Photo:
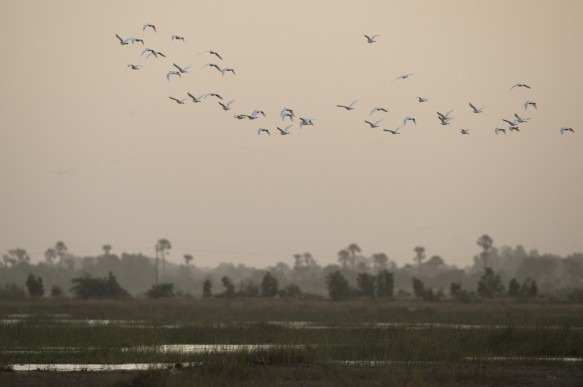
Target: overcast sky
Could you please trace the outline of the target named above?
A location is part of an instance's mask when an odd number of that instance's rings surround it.
[[[0,2],[0,253],[21,246],[38,262],[45,250],[61,239],[75,255],[100,255],[102,244],[112,244],[112,253],[139,252],[153,256],[156,240],[167,237],[173,245],[169,259],[180,263],[184,254],[194,255],[194,265],[211,266],[227,261],[262,267],[282,261],[292,264],[294,253],[310,252],[320,264],[336,263],[337,252],[351,243],[359,244],[365,255],[382,252],[401,265],[412,261],[414,246],[424,246],[428,256],[441,255],[448,263],[466,267],[480,249],[475,240],[487,232],[497,245],[518,245],[563,255],[583,251],[583,124],[580,105],[583,100],[582,1],[523,0],[363,1],[122,1],[4,0]],[[278,115],[283,106],[293,108],[297,116],[314,119],[314,126],[299,127],[297,119],[288,136],[280,136],[275,126],[288,125]],[[223,111],[214,97],[180,106],[168,97],[187,98],[187,92],[197,95],[212,91],[233,102],[231,111]],[[514,119],[514,113],[530,118],[517,132],[495,135],[495,127],[507,128],[502,119]],[[165,79],[173,63],[192,68],[180,78]],[[249,114],[258,107],[267,113],[256,120],[234,120],[233,114]],[[435,112],[452,110],[454,118],[449,126],[441,126]],[[115,35],[143,38],[145,44],[121,45]],[[406,115],[417,118],[394,135],[382,130],[399,127]],[[164,53],[166,58],[139,56],[145,47]],[[221,74],[206,63],[235,68],[236,74]],[[335,106],[358,100],[351,112]],[[468,103],[486,107],[481,114],[473,114]],[[217,50],[224,60],[200,53],[207,50]],[[368,44],[364,35],[380,34],[376,43]],[[363,121],[384,119],[376,129]],[[560,127],[572,127],[576,133],[559,134]],[[526,100],[536,101],[538,109],[523,107]],[[375,105],[389,110],[368,116]],[[256,135],[259,127],[270,129],[271,135]],[[156,24],[157,31],[141,29],[145,23]],[[532,87],[509,90],[518,81]],[[139,71],[126,67],[130,63],[143,65]],[[408,79],[394,80],[404,73],[414,73]],[[184,36],[185,41],[169,39],[173,34]],[[416,96],[429,98],[426,103],[417,103]],[[460,128],[469,128],[470,135],[460,135]]]

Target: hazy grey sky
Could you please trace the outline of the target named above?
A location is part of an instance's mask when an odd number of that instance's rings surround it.
[[[412,261],[414,246],[425,245],[428,255],[440,255],[449,263],[465,266],[479,250],[475,240],[487,232],[497,245],[518,245],[564,255],[583,250],[583,121],[580,104],[583,100],[582,1],[464,1],[277,1],[123,1],[3,0],[0,4],[0,182],[0,252],[22,246],[38,261],[57,240],[63,240],[74,255],[99,255],[103,244],[112,244],[114,253],[136,252],[152,255],[155,242],[164,236],[173,244],[170,259],[180,263],[183,254],[193,254],[196,264],[209,267],[225,261],[261,266],[292,261],[292,254],[310,251],[321,264],[336,263],[337,251],[355,241],[366,255],[383,251],[400,264]],[[296,122],[288,136],[280,136],[274,126],[283,124],[278,113],[284,106],[293,108],[298,116],[314,118],[315,126],[300,129]],[[178,105],[167,97],[185,98],[187,93],[215,92],[236,103],[225,113],[212,97],[199,104]],[[494,129],[516,113],[532,119],[516,133],[495,136]],[[390,112],[374,114],[384,120],[376,130],[363,123],[374,106],[385,106]],[[165,79],[173,63],[194,66],[183,78]],[[236,121],[232,114],[249,113],[258,107],[268,116],[252,121]],[[398,127],[406,115],[416,117],[417,125],[408,124],[397,137],[380,129]],[[441,127],[435,113],[454,109],[452,125]],[[236,69],[236,77],[201,65],[214,62]],[[115,36],[137,36],[146,43],[121,46]],[[168,58],[139,57],[145,46],[163,52]],[[487,107],[481,115],[472,113],[467,102]],[[221,52],[224,61],[198,52],[211,49]],[[353,112],[335,107],[358,99]],[[367,44],[363,34],[380,34],[377,43]],[[538,110],[522,108],[525,100],[537,101]],[[528,83],[533,89],[508,89],[517,82]],[[158,32],[142,31],[144,23],[155,23]],[[256,136],[258,127],[271,129],[271,136]],[[574,127],[575,133],[559,134],[561,126]],[[407,80],[393,81],[401,73],[415,73]],[[141,71],[129,70],[128,63],[143,64]],[[169,40],[172,34],[185,36],[185,42]],[[428,103],[418,104],[416,96],[428,97]],[[460,135],[461,128],[470,128],[470,135]]]

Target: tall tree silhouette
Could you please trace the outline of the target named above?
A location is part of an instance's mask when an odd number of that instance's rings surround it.
[[[419,267],[424,259],[425,259],[425,248],[421,246],[416,246],[414,249],[415,254],[416,252],[416,256],[414,259],[417,263]]]
[[[160,257],[162,260],[162,276],[165,276],[165,269],[166,257],[167,251],[171,249],[172,248],[171,244],[168,239],[163,238],[158,241],[157,246],[157,250],[159,253]]]
[[[102,246],[102,250],[104,251],[104,255],[107,256],[109,256],[109,254],[112,248],[112,246],[108,244],[106,244]]]
[[[55,245],[54,250],[55,248],[56,253],[59,258],[59,260],[62,264],[63,261],[63,258],[65,253],[68,249],[66,245],[63,241],[58,241]]]
[[[56,250],[53,248],[48,248],[44,254],[46,262],[52,265],[54,262],[54,261],[58,256]]]
[[[343,249],[338,252],[338,260],[342,267],[342,268],[346,268],[347,265],[350,259],[350,253],[348,250],[344,249]]]
[[[489,235],[485,234],[484,234],[477,240],[477,244],[483,249],[481,256],[484,262],[484,267],[488,267],[488,264],[489,252],[493,244],[493,240]]]

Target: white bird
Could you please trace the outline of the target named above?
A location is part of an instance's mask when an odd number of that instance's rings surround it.
[[[216,93],[210,93],[210,92],[206,94],[205,98],[208,97],[215,97],[222,100],[223,98],[222,96]]]
[[[415,74],[412,73],[408,73],[406,74],[402,74],[397,77],[393,82],[399,80],[400,80],[406,79],[413,75]]]
[[[229,103],[224,104],[220,101],[217,102],[222,106],[223,110],[228,111],[226,110],[230,110],[230,105],[236,100],[232,100],[228,102]]]
[[[474,113],[482,113],[484,108],[486,107],[484,106],[479,108],[475,107],[472,103],[469,103],[469,105],[472,109]]]
[[[378,36],[380,36],[380,34],[375,34],[375,35],[368,36],[370,35],[363,35],[366,37],[367,41],[367,43],[375,43]]]
[[[453,109],[444,114],[437,112],[438,117],[441,122],[441,125],[448,125],[450,120],[454,118],[449,116],[453,111]]]
[[[232,72],[234,76],[235,74],[236,76],[235,70],[232,68],[228,68],[226,67],[220,70],[222,76],[224,76],[226,72]]]
[[[128,64],[127,66],[133,70],[139,70],[142,66],[143,65],[137,64]]]
[[[255,109],[251,114],[252,119],[258,118],[258,114],[262,114],[264,118],[266,116],[264,111],[259,109]]]
[[[258,136],[263,132],[268,133],[266,134],[270,135],[270,133],[268,129],[262,128],[258,128],[258,132],[257,130]]]
[[[531,105],[536,109],[537,109],[537,105],[536,102],[528,100],[524,102],[524,109],[527,110],[528,106]]]
[[[163,57],[167,57],[162,53],[149,48],[145,48],[142,52],[140,56],[147,52],[150,53],[145,57],[147,58],[151,56],[152,55],[154,55],[155,58],[158,58],[158,55]]]
[[[423,103],[428,101],[428,99],[423,97],[417,97],[417,101],[420,103]]]
[[[144,41],[142,39],[133,37],[129,39],[131,40],[129,41],[133,44],[139,42],[141,42],[143,46],[144,45]]]
[[[114,35],[117,37],[120,42],[121,45],[128,45],[132,40],[136,38],[132,37],[126,39],[122,39],[118,34]]]
[[[187,95],[191,98],[194,103],[199,103],[207,97],[207,93],[201,95],[197,97],[188,92]]]
[[[505,129],[496,127],[494,131],[495,131],[496,135],[500,134],[498,133],[501,132],[503,133],[506,134],[506,130]]]
[[[406,126],[407,122],[410,121],[412,121],[416,126],[416,122],[415,118],[407,116],[405,118],[404,116],[403,122],[403,126]]]
[[[509,90],[511,90],[517,87],[532,89],[531,88],[529,85],[522,83],[517,83],[513,85]]]
[[[234,115],[233,117],[239,120],[245,119],[246,118],[250,116],[243,114],[236,114],[238,115]]]
[[[219,71],[220,73],[222,70],[217,64],[213,63],[208,63],[204,65],[201,68],[201,69],[208,66],[213,67]]]
[[[309,125],[314,126],[313,119],[309,119],[300,117],[300,128],[302,128],[302,126],[307,126]]]
[[[221,61],[223,59],[219,53],[215,51],[211,50],[206,50],[208,51],[199,52],[199,54],[208,53],[212,55],[213,55],[217,56]]]
[[[192,66],[192,65],[187,66],[185,67],[181,67],[174,63],[173,62],[173,66],[177,68],[180,73],[187,73],[188,71]]]
[[[170,80],[170,76],[175,75],[177,75],[181,77],[181,75],[179,71],[170,70],[166,75],[168,81]]]
[[[520,131],[518,126],[510,126],[509,129],[510,132],[514,132],[513,131],[519,132]]]
[[[575,133],[573,129],[570,127],[563,127],[560,129],[560,133],[563,134],[564,134],[564,132],[568,131],[574,133]]]
[[[461,128],[460,129],[461,134],[469,134],[469,129]]]
[[[285,118],[285,117],[289,117],[291,121],[293,121],[293,117],[295,117],[295,114],[293,110],[289,108],[283,107],[280,113],[282,120],[283,122]]]
[[[156,27],[155,25],[151,24],[145,24],[143,27],[143,31],[147,30],[145,29],[147,28],[151,28],[156,32],[157,32]]]
[[[363,121],[368,124],[369,124],[371,128],[376,128],[380,125],[377,125],[383,120],[381,119],[374,122],[372,122],[365,120]]]
[[[171,36],[171,40],[182,40],[184,43],[185,39],[183,36],[173,35]]]
[[[531,118],[523,118],[516,113],[514,115],[516,118],[515,122],[518,123],[525,123]]]
[[[173,97],[168,97],[171,99],[175,101],[179,104],[184,104],[187,98],[182,99],[178,99]]]
[[[352,110],[354,109],[354,105],[357,101],[358,100],[354,100],[354,101],[350,103],[350,104],[346,106],[347,105],[336,105],[337,107],[341,107],[347,110]]]
[[[289,130],[292,126],[291,124],[282,129],[278,127],[276,127],[279,131],[281,135],[287,135],[289,134]]]
[[[400,126],[392,130],[388,129],[383,129],[383,131],[390,132],[392,134],[400,134],[399,131],[400,130],[402,126]]]
[[[370,117],[373,113],[374,113],[378,111],[388,112],[389,111],[384,108],[380,107],[377,107],[373,108],[369,114]]]

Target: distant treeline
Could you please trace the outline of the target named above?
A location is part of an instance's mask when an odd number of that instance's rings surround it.
[[[131,253],[113,254],[111,245],[104,245],[102,255],[79,257],[68,251],[66,244],[60,241],[46,251],[44,261],[33,265],[25,249],[19,248],[6,252],[0,264],[0,298],[17,298],[37,295],[58,297],[71,296],[91,298],[78,292],[102,287],[103,297],[112,297],[110,290],[119,295],[160,297],[171,296],[214,297],[328,297],[335,299],[354,297],[415,297],[433,301],[452,299],[463,302],[471,302],[481,298],[511,297],[524,299],[544,297],[550,299],[576,301],[583,297],[583,253],[578,253],[563,257],[552,254],[540,254],[535,250],[527,251],[521,246],[496,248],[488,234],[477,239],[478,248],[472,266],[463,269],[448,264],[438,255],[428,256],[422,245],[412,248],[411,263],[400,267],[384,253],[364,254],[359,246],[354,243],[339,251],[337,263],[323,266],[308,252],[291,256],[289,264],[281,261],[263,269],[223,262],[214,268],[204,268],[196,266],[196,258],[184,254],[184,264],[169,263],[166,259],[172,248],[170,241],[161,238],[157,243],[154,257]]]

